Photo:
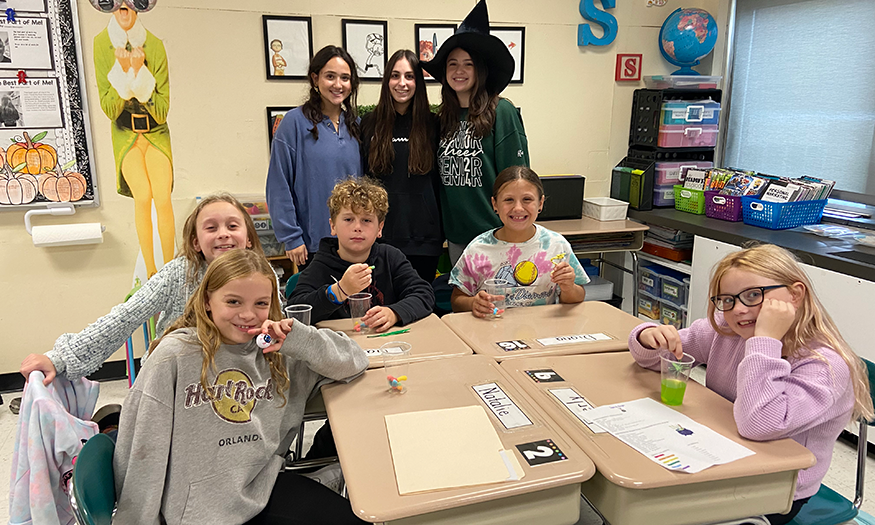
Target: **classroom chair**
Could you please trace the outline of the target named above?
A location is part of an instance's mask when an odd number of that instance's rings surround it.
[[[852,520],[856,517],[863,502],[866,461],[867,455],[867,437],[868,427],[875,423],[875,421],[860,420],[857,448],[857,462],[855,492],[855,500],[851,502],[822,483],[820,489],[802,508],[800,512],[788,525],[835,525]],[[863,358],[868,372],[870,388],[870,395],[875,403],[875,364]]]
[[[113,458],[115,443],[110,437],[104,434],[96,434],[85,443],[75,461],[70,489],[70,502],[78,525],[110,525],[115,511],[116,496],[114,483]]]
[[[290,296],[295,288],[300,277],[300,271],[290,276],[286,283],[284,293],[287,300]]]

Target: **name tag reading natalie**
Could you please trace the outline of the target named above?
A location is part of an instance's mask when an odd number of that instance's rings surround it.
[[[472,386],[474,390],[487,406],[500,421],[505,428],[510,429],[531,425],[533,424],[531,421],[523,412],[507,395],[496,382]]]
[[[610,340],[614,339],[614,338],[603,333],[597,333],[593,334],[579,334],[538,339],[535,340],[544,346],[548,346],[578,343],[583,343]]]

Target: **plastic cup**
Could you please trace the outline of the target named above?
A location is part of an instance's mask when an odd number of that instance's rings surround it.
[[[357,293],[349,296],[348,299],[351,317],[353,321],[353,330],[358,333],[368,333],[369,329],[367,325],[363,323],[361,319],[371,307],[371,301],[372,295],[368,293]]]
[[[411,344],[400,341],[393,341],[384,344],[380,347],[384,365],[384,370],[386,375],[389,392],[396,394],[402,394],[407,392],[408,388],[408,375]]]
[[[288,305],[284,310],[285,316],[287,318],[293,319],[305,325],[310,325],[312,305],[304,304]]]
[[[687,383],[695,361],[693,357],[688,354],[684,353],[682,358],[678,359],[673,353],[666,352],[660,355],[661,361],[661,387],[660,389],[661,399],[664,404],[672,406],[677,406],[682,404]]]
[[[488,279],[483,283],[487,294],[494,296],[501,296],[501,299],[493,299],[494,308],[489,317],[494,318],[501,318],[506,308],[506,297],[507,289],[512,285],[508,281],[501,279]]]

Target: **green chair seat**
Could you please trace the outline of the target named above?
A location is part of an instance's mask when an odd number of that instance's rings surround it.
[[[111,524],[116,502],[116,497],[114,481],[113,458],[115,443],[107,434],[97,434],[87,441],[76,459],[72,477],[73,485],[70,497],[76,519],[80,525],[107,525]]]
[[[835,525],[849,521],[857,517],[858,511],[850,501],[825,485],[821,484],[819,491],[803,506],[801,512],[787,525]]]

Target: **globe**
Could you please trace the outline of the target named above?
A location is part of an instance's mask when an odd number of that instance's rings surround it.
[[[659,38],[660,50],[663,56],[668,62],[681,68],[671,75],[700,75],[691,67],[699,64],[700,60],[712,52],[716,43],[718,32],[716,21],[707,11],[696,8],[679,8],[669,15],[664,22],[660,31]]]

